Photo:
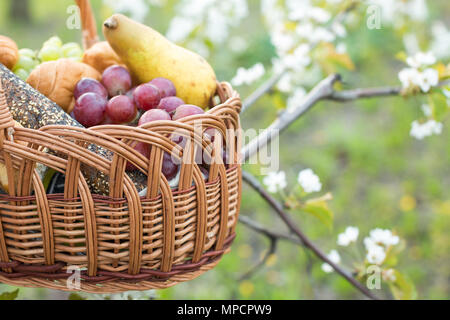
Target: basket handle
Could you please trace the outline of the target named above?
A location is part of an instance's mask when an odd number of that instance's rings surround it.
[[[95,17],[89,0],[74,0],[78,6],[80,10],[80,14],[82,26],[82,41],[84,49],[85,50],[89,49],[93,45],[99,41]]]

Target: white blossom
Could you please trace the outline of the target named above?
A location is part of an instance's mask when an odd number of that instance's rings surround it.
[[[133,19],[140,22],[143,22],[149,11],[149,5],[143,0],[137,0],[133,1],[125,0],[103,0],[105,4],[111,8],[116,12],[123,13],[128,13],[131,17]]]
[[[434,23],[432,27],[433,40],[432,41],[431,48],[438,58],[442,59],[450,57],[450,31],[445,25],[442,21],[437,21],[439,22]]]
[[[426,117],[430,117],[432,115],[432,111],[431,107],[427,104],[422,104],[421,109],[422,111]]]
[[[322,185],[319,178],[312,170],[312,169],[308,168],[299,172],[298,178],[298,182],[301,186],[305,192],[309,193],[314,192],[318,192],[322,189]]]
[[[386,257],[386,254],[384,248],[380,246],[374,245],[375,246],[370,246],[367,251],[366,259],[370,264],[374,264],[381,265],[384,261]]]
[[[418,85],[421,89],[422,91],[426,93],[430,91],[431,87],[434,87],[438,85],[439,81],[439,76],[438,71],[434,69],[429,68],[420,73],[420,76],[418,80]]]
[[[346,229],[343,233],[339,234],[338,237],[337,244],[341,246],[347,246],[351,243],[357,242],[355,241],[357,240],[359,233],[359,228],[350,226],[346,228]]]
[[[391,230],[387,229],[376,228],[376,229],[371,230],[369,234],[371,240],[372,240],[378,245],[390,246],[397,245],[399,242],[399,237],[393,234]]]
[[[401,81],[403,89],[409,88],[412,86],[417,85],[419,82],[420,77],[420,73],[417,69],[413,68],[405,68],[400,71],[398,75],[400,81]]]
[[[376,5],[381,9],[383,21],[387,23],[394,24],[395,27],[399,27],[403,26],[404,22],[404,18],[408,18],[412,20],[419,21],[424,21],[428,16],[428,9],[425,0],[412,0],[404,1],[382,0],[368,0],[367,2],[371,5]]]
[[[284,189],[287,185],[286,176],[284,171],[280,171],[278,172],[269,172],[269,173],[263,180],[263,184],[267,186],[269,192],[271,193],[275,193]]]
[[[443,125],[442,123],[438,122],[433,119],[431,119],[424,123],[419,123],[417,120],[413,121],[410,132],[410,136],[411,136],[419,140],[421,140],[425,138],[426,137],[433,135],[433,134],[438,135],[442,133]]]
[[[179,42],[183,40],[193,31],[196,26],[195,22],[191,19],[186,17],[181,16],[177,16],[172,19],[167,32],[166,34],[167,38],[174,42]]]
[[[280,79],[277,84],[277,88],[282,92],[290,92],[293,90],[292,77],[290,72],[286,72]]]
[[[436,63],[436,58],[433,54],[432,52],[425,52],[427,53],[422,52],[418,52],[412,57],[408,57],[406,61],[408,65],[412,67],[417,69],[423,67],[430,66]]]
[[[393,269],[387,269],[382,271],[382,277],[384,281],[389,282],[395,282],[396,280],[395,270]]]
[[[439,82],[439,75],[436,69],[428,68],[423,71],[420,71],[415,68],[405,68],[399,72],[398,77],[401,82],[404,89],[410,88],[415,86],[419,87],[422,91],[426,93],[430,91],[431,87],[437,86]]]
[[[216,44],[220,44],[226,41],[229,37],[230,29],[240,23],[249,14],[247,0],[230,0],[226,1],[216,0],[183,0],[177,7],[178,15],[171,20],[166,36],[174,42],[178,42],[186,40],[192,41],[201,39],[210,41]],[[194,30],[198,30],[193,39],[188,39]]]
[[[336,47],[336,52],[340,54],[344,54],[347,53],[347,47],[345,43],[339,43]]]
[[[309,55],[310,49],[309,45],[307,44],[301,44],[295,49],[293,53],[285,56],[282,61],[283,61],[284,65],[288,68],[298,72],[302,71],[305,67],[311,63],[311,59]]]
[[[336,250],[331,250],[329,254],[327,256],[330,261],[336,264],[338,264],[341,262],[341,258],[339,254]],[[329,273],[333,271],[334,270],[332,266],[327,263],[323,263],[321,268],[324,272]]]
[[[336,35],[337,36],[342,38],[346,36],[347,34],[346,28],[340,23],[333,23],[332,28],[332,30]]]
[[[246,69],[242,67],[238,68],[236,76],[231,80],[231,83],[236,86],[240,86],[244,84],[248,85],[254,82],[263,76],[265,72],[265,69],[262,63],[258,63],[248,69]]]

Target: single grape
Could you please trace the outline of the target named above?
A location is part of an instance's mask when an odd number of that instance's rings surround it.
[[[76,120],[81,124],[86,127],[90,127],[101,124],[104,119],[107,102],[105,98],[95,93],[88,92],[84,94],[77,99],[73,112]]]
[[[131,76],[128,70],[120,65],[114,65],[109,67],[103,72],[102,79],[102,83],[105,87],[111,97],[124,94],[131,88],[132,82]]]
[[[27,80],[29,76],[29,72],[26,70],[22,68],[18,68],[20,69],[15,69],[14,73],[21,79],[24,81],[26,81]]]
[[[172,96],[168,97],[162,98],[158,106],[158,109],[162,109],[166,111],[170,114],[172,115],[179,106],[185,104],[183,100],[177,97]]]
[[[20,55],[19,58],[19,60],[14,67],[14,70],[23,69],[29,72],[30,71],[35,68],[38,64],[38,61],[30,57],[22,55]]]
[[[150,155],[150,150],[148,144],[142,143],[144,142],[138,142],[134,148],[134,149],[140,153],[146,158],[148,159]],[[133,164],[129,162],[127,162],[126,166],[126,170],[129,171],[133,171],[137,170],[137,167]]]
[[[133,96],[134,96],[134,100],[138,108],[145,111],[157,108],[159,104],[161,99],[159,89],[153,85],[147,84],[142,84],[135,89]]]
[[[61,49],[63,57],[70,58],[74,58],[81,59],[83,54],[83,52],[79,44],[74,42],[72,42],[70,43],[64,44]]]
[[[170,153],[164,152],[163,158],[162,171],[163,175],[165,176],[167,180],[170,180],[176,177],[177,174],[180,166],[174,163],[174,162]]]
[[[172,96],[176,96],[176,89],[172,81],[169,80],[165,78],[156,78],[149,82],[149,83],[155,86],[159,89],[161,94],[161,98],[169,97]]]
[[[132,100],[128,97],[124,95],[118,95],[120,96],[113,97],[108,103],[106,107],[106,113],[109,118],[116,124],[121,124],[126,123],[132,121],[135,117],[137,109]]]
[[[108,98],[108,93],[104,86],[98,81],[94,79],[90,78],[82,78],[77,84],[74,91],[74,95],[75,99],[77,99],[82,95],[88,92],[92,92],[98,94],[106,99]]]
[[[44,42],[43,47],[48,46],[62,47],[63,43],[61,39],[57,36],[56,36],[51,37],[51,38]]]
[[[138,123],[138,126],[140,126],[147,123],[160,120],[171,120],[171,118],[169,114],[164,110],[158,109],[152,109],[147,111],[141,116],[141,117]]]
[[[24,48],[19,50],[19,55],[22,56],[28,57],[34,59],[36,59],[36,51],[26,48]]]
[[[40,51],[38,55],[38,58],[42,61],[44,62],[49,61],[53,61],[57,60],[62,57],[61,47],[51,46],[44,46]]]
[[[193,105],[186,104],[178,107],[175,112],[172,118],[174,120],[179,120],[186,117],[199,114],[204,114],[204,110],[197,106]]]

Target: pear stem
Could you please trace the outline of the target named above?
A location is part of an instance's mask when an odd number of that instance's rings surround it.
[[[117,20],[113,17],[108,18],[104,23],[104,26],[109,29],[116,29],[118,25],[118,24]]]

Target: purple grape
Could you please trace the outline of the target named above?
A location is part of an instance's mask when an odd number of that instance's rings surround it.
[[[148,159],[150,155],[150,150],[148,144],[146,144],[142,142],[138,142],[134,148],[134,150],[138,151],[140,153],[146,158]],[[128,171],[136,171],[138,168],[133,164],[129,162],[127,162],[126,169]]]
[[[127,123],[133,120],[135,117],[137,109],[133,102],[128,96],[124,95],[120,95],[112,98],[108,103],[106,109],[106,114],[114,123],[118,124]]]
[[[90,127],[101,124],[104,119],[107,102],[105,98],[95,93],[88,92],[84,94],[77,99],[73,112],[76,120],[81,124],[86,127]]]
[[[162,171],[163,175],[165,176],[167,180],[171,180],[176,177],[177,174],[179,169],[179,165],[175,164],[173,160],[172,159],[171,154],[164,152],[163,158]]]
[[[204,110],[199,107],[194,105],[185,104],[180,106],[176,109],[176,110],[172,118],[174,120],[179,120],[186,117],[199,114],[204,114]]]
[[[161,100],[160,91],[156,86],[149,84],[145,84],[138,86],[135,90],[133,94],[135,103],[139,109],[146,111],[157,108]]]
[[[104,86],[98,81],[94,79],[90,78],[82,78],[77,84],[74,91],[74,96],[76,100],[81,96],[86,93],[90,92],[98,94],[106,99],[108,98],[108,93]]]
[[[103,72],[102,79],[102,83],[107,90],[111,98],[118,95],[126,94],[130,90],[132,83],[131,75],[127,69],[118,65],[114,65],[109,67]]]
[[[140,126],[147,123],[160,120],[171,120],[171,118],[169,114],[164,110],[158,109],[152,109],[147,111],[141,116],[141,117],[139,121],[138,126]]]
[[[154,85],[160,90],[161,94],[161,98],[169,97],[172,96],[176,96],[176,89],[172,81],[169,80],[165,78],[156,78],[149,82],[150,84]]]
[[[162,99],[161,100],[158,106],[158,109],[162,109],[166,111],[170,114],[173,115],[173,114],[178,107],[185,104],[183,100],[177,97],[172,96],[170,97],[166,97]]]

